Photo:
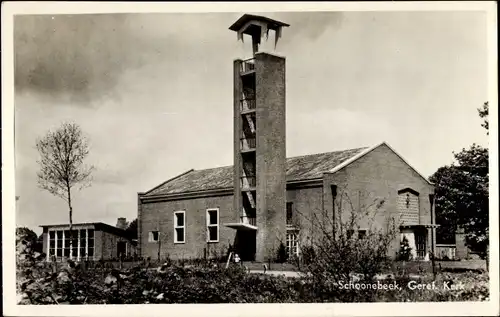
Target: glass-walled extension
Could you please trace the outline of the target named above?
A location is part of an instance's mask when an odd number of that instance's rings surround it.
[[[58,261],[64,258],[78,260],[94,260],[94,247],[95,246],[94,239],[94,229],[80,229],[71,231],[67,230],[48,230],[49,240],[47,253],[49,261],[54,255]]]
[[[114,226],[99,222],[94,223],[87,223],[73,224],[71,232],[68,225],[47,225],[41,226],[43,229],[43,246],[47,261],[55,260],[60,261],[70,259],[76,261],[114,260],[122,259],[133,256],[136,252],[136,242],[130,235],[130,233],[120,227]]]

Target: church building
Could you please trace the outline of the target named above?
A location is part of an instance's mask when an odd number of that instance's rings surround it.
[[[262,39],[274,34],[275,44],[288,24],[265,17],[245,14],[229,28],[242,40],[248,37],[252,44],[253,50],[251,59],[238,59],[234,61],[234,98],[233,102],[234,126],[234,165],[201,170],[189,170],[145,192],[138,193],[138,250],[142,257],[198,258],[224,252],[231,244],[244,261],[262,262],[275,259],[277,249],[282,242],[290,255],[300,255],[301,247],[318,237],[319,232],[313,221],[333,222],[346,217],[348,212],[374,211],[370,215],[360,216],[358,235],[362,236],[377,228],[384,229],[389,219],[395,219],[399,233],[391,247],[389,256],[395,256],[403,236],[407,238],[416,258],[425,258],[428,253],[435,250],[434,186],[385,142],[371,146],[286,158],[286,102],[285,57],[259,50]]]

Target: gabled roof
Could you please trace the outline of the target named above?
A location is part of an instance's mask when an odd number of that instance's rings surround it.
[[[377,148],[384,145],[385,146],[397,156],[411,169],[426,182],[430,185],[434,186],[434,184],[427,179],[424,175],[419,172],[410,164],[397,152],[388,144],[384,141],[382,142],[369,148],[365,148],[364,150],[353,156],[347,160],[346,160],[329,171],[329,173],[334,173],[354,162],[360,158],[371,152]]]
[[[233,166],[225,166],[221,167],[199,170],[190,170],[165,182],[145,193],[144,196],[166,195],[210,190],[229,189],[233,187]],[[287,158],[286,176],[287,182],[300,181],[316,179],[320,179],[324,173],[330,171],[339,165],[367,149],[366,147],[346,150],[308,155]]]

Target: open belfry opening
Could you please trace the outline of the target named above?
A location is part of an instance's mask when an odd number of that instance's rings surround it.
[[[285,117],[286,113],[285,58],[271,53],[259,51],[261,41],[269,39],[269,32],[274,32],[275,48],[282,33],[282,28],[290,26],[285,23],[260,16],[245,14],[228,29],[236,32],[238,40],[243,41],[250,36],[252,45],[251,59],[235,59],[234,64],[234,210],[237,215],[236,221],[225,225],[236,230],[235,248],[243,260],[265,261],[273,256],[279,244],[285,240],[286,230],[286,128]]]

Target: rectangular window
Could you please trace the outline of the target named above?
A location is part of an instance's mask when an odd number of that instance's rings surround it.
[[[70,253],[70,231],[68,230],[64,230],[64,247],[63,256],[65,257],[69,257]]]
[[[293,215],[293,202],[287,202],[286,205],[286,224],[288,225],[292,225]]]
[[[57,246],[56,253],[56,257],[61,258],[63,254],[63,231],[55,231],[56,235]]]
[[[287,253],[289,257],[293,255],[298,255],[298,236],[297,232],[288,232],[286,235],[286,245]]]
[[[148,241],[151,242],[158,242],[159,240],[159,232],[157,231],[151,231],[150,230],[149,235]]]
[[[207,241],[210,242],[218,242],[219,240],[219,209],[214,208],[216,209],[207,209],[207,215],[206,213],[207,221]]]
[[[174,212],[174,243],[185,243],[185,212],[183,211],[176,211],[178,212]]]
[[[85,258],[87,257],[86,246],[86,231],[85,229],[81,229],[80,232],[80,258]]]
[[[366,238],[367,232],[367,230],[358,230],[358,239],[362,239]]]
[[[88,229],[88,256],[91,260],[94,256],[94,229]]]
[[[49,255],[50,257],[54,256],[56,251],[55,248],[55,240],[56,242],[55,235],[55,231],[49,231]]]
[[[72,257],[75,258],[77,257],[78,253],[78,230],[72,230],[71,234],[72,248]]]

